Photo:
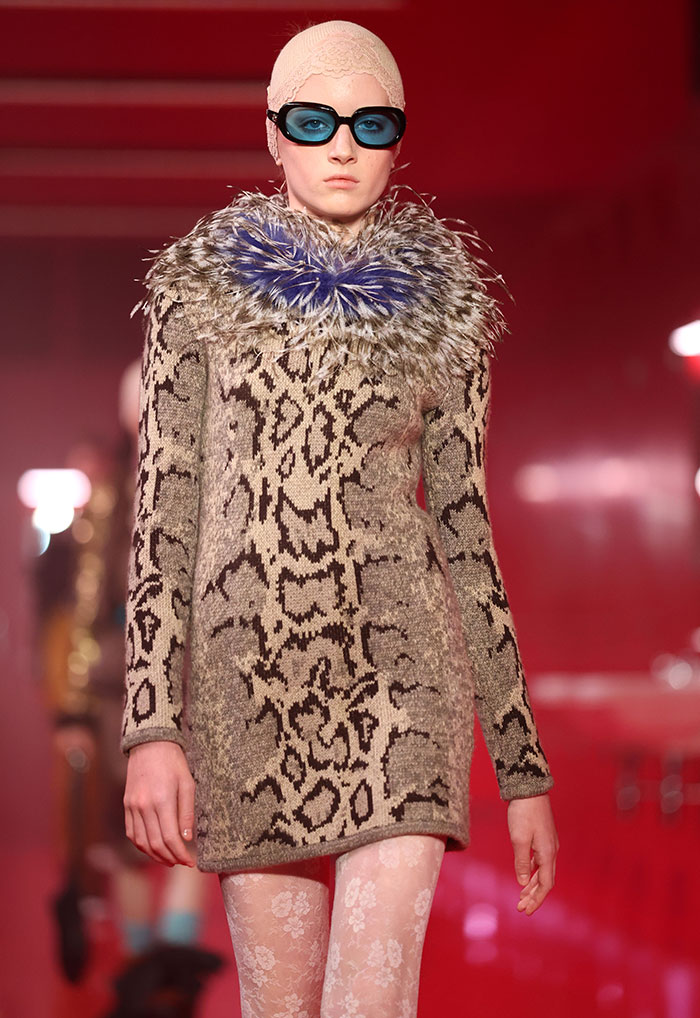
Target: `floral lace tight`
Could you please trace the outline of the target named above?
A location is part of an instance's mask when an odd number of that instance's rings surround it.
[[[445,839],[434,835],[402,835],[370,843],[335,857],[335,891],[329,916],[328,856],[255,871],[219,875],[238,970],[242,1018],[379,1018],[416,1018],[420,965],[427,924],[445,848]]]

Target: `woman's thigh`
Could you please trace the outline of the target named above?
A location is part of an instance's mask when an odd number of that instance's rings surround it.
[[[420,966],[427,924],[445,849],[445,838],[441,836],[413,834],[384,839],[344,853],[336,858],[335,889],[321,1012],[322,1018],[344,1018],[355,1015],[387,1014],[395,1018],[414,1018],[417,1008]]]
[[[329,858],[318,858],[247,872],[220,875],[221,888],[238,971],[242,1018],[271,1018],[275,1015],[292,1018],[307,1012],[310,1018],[319,1015],[329,931]]]

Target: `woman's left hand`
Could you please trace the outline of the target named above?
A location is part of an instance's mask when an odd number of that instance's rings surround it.
[[[555,883],[556,857],[559,846],[549,795],[545,794],[509,800],[507,817],[510,836],[513,845],[516,876],[522,888],[517,909],[531,915],[540,905]]]

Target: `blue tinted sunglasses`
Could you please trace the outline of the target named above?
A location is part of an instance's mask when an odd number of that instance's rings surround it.
[[[336,133],[341,124],[347,124],[356,142],[362,147],[380,149],[392,147],[401,139],[406,127],[406,117],[401,109],[384,106],[369,106],[358,109],[349,117],[341,117],[332,106],[311,102],[290,102],[282,106],[278,112],[267,109],[267,116],[289,140],[304,145],[319,145],[327,143]]]

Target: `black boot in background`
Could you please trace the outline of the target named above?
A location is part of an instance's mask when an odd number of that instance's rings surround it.
[[[192,946],[162,943],[157,945],[145,954],[130,962],[114,982],[118,997],[114,1008],[106,1018],[194,1018],[196,999],[207,977],[219,970],[223,964],[223,959],[217,954]]]

